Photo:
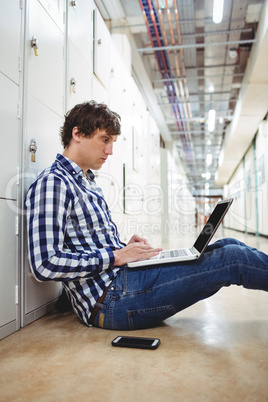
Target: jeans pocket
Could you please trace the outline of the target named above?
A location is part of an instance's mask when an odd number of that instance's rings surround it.
[[[162,306],[151,308],[142,309],[136,310],[128,310],[127,313],[128,317],[129,329],[133,330],[136,329],[141,329],[150,328],[160,324],[164,320],[176,313],[176,311],[172,305],[165,305],[167,306]]]

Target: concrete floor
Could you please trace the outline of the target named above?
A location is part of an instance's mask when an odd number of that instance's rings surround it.
[[[80,400],[93,402],[106,401],[116,402],[223,401],[268,401],[268,293],[248,290],[235,286],[223,289],[211,298],[201,302],[170,318],[157,328],[123,333],[127,335],[157,337],[161,339],[161,346],[156,351],[132,349],[117,348],[111,347],[111,341],[120,333],[83,326],[73,313],[62,314],[53,312],[0,342],[0,401],[76,401]],[[268,240],[225,230],[224,235],[232,235],[268,253]]]

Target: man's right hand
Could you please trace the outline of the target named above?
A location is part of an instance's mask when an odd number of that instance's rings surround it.
[[[140,242],[135,241],[130,243],[126,246],[113,252],[114,254],[115,260],[114,265],[117,266],[121,266],[126,264],[130,262],[138,261],[143,259],[147,259],[158,255],[159,252],[162,251],[162,248],[154,248],[148,244],[143,243],[145,242],[139,241]]]

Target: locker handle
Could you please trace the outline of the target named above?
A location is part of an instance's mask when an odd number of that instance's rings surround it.
[[[38,39],[34,36],[33,35],[31,42],[31,46],[34,50],[35,56],[38,56],[39,54],[39,43]]]
[[[36,142],[35,140],[31,140],[31,141],[30,145],[29,150],[31,154],[31,160],[32,162],[36,162],[35,153],[36,155],[37,147]]]
[[[73,77],[72,77],[70,82],[71,84],[71,88],[73,93],[76,93],[76,79]]]

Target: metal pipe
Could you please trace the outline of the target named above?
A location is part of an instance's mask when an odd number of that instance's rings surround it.
[[[222,74],[217,74],[219,75],[201,76],[186,76],[176,77],[165,79],[166,78],[162,79],[153,80],[154,83],[157,83],[169,81],[177,81],[180,79],[194,80],[201,79],[209,79],[213,78],[222,77]],[[225,74],[224,77],[242,77],[245,75],[242,73],[236,73],[232,74]]]
[[[207,133],[206,131],[192,130],[191,129],[191,133],[194,134],[198,135],[202,134],[206,134]],[[171,130],[170,134],[172,135],[175,134],[173,135],[187,134],[188,132],[189,131],[185,131],[179,132],[181,131],[172,132]],[[213,134],[213,139],[215,136],[217,136],[215,137],[222,136],[222,133],[226,131],[224,130],[220,132],[219,135],[215,135],[216,132],[217,134],[217,131],[214,131]]]
[[[141,53],[145,53],[158,51],[167,50],[174,50],[190,48],[201,48],[211,46],[218,46],[225,45],[223,46],[229,45],[253,43],[254,43],[258,41],[256,39],[252,39],[250,40],[229,41],[220,42],[200,43],[181,45],[174,45],[145,48],[138,48],[137,51]]]
[[[213,99],[213,103],[224,103],[222,102],[236,103],[238,99],[239,98],[234,98],[230,99],[214,100]],[[201,104],[203,105],[212,103],[211,102],[211,100],[207,101],[191,101],[191,104]],[[158,105],[161,106],[170,106],[170,103],[168,103],[158,102]],[[177,100],[181,103],[187,103],[188,101]]]

